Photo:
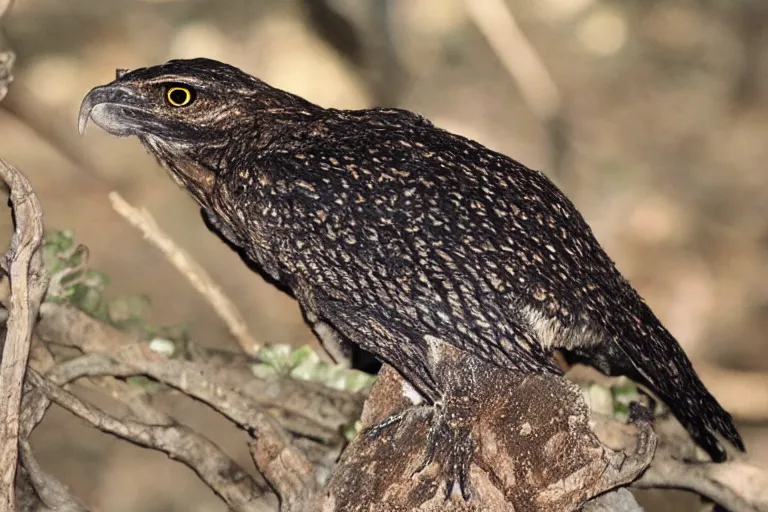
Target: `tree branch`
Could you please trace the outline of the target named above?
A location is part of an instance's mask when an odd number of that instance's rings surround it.
[[[650,468],[632,485],[639,488],[674,488],[692,491],[711,500],[732,512],[761,512],[768,511],[768,472],[749,461],[746,455],[739,453],[728,453],[729,460],[720,463],[704,462],[688,462],[697,449],[686,432],[671,418],[658,418],[656,426],[661,442]]]
[[[70,493],[69,489],[58,480],[43,470],[35,459],[29,442],[25,440],[19,444],[21,460],[26,473],[26,477],[40,501],[48,509],[37,509],[43,512],[85,512],[89,509]]]
[[[143,374],[165,383],[211,405],[236,422],[253,426],[261,422],[262,410],[269,409],[283,426],[295,434],[306,436],[331,444],[339,444],[341,429],[359,416],[362,405],[363,396],[288,379],[257,379],[247,368],[241,369],[232,365],[224,366],[202,361],[193,362],[176,359],[168,359],[148,349],[147,344],[129,334],[117,330],[71,307],[48,303],[41,308],[41,317],[36,330],[40,337],[63,345],[75,347],[86,353],[104,353],[122,364],[128,365],[136,374]]]
[[[42,212],[38,201],[27,179],[17,170],[0,158],[0,176],[11,189],[10,199],[14,213],[15,229],[6,259],[11,289],[7,330],[0,367],[0,453],[0,510],[15,510],[14,482],[18,457],[19,416],[23,382],[28,359],[34,322],[48,282],[39,250],[43,235]]]
[[[290,440],[278,430],[257,430],[252,433],[254,440],[249,443],[251,454],[256,467],[260,470],[275,492],[280,498],[281,505],[280,512],[304,512],[313,500],[317,485],[317,480],[314,469],[305,456],[291,445]]]
[[[49,399],[101,430],[115,435],[144,447],[161,450],[170,457],[182,462],[194,470],[208,486],[222,498],[233,510],[246,512],[263,510],[264,503],[262,499],[263,493],[248,474],[227,457],[212,443],[183,425],[177,425],[168,417],[166,424],[150,425],[132,420],[117,420],[60,388],[31,369],[26,379]]]

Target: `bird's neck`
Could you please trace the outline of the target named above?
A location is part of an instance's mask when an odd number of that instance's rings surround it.
[[[172,152],[161,143],[150,138],[141,138],[142,143],[156,158],[158,162],[178,185],[189,192],[196,201],[204,208],[208,208],[210,204],[210,199],[213,193],[215,182],[215,172],[204,164],[183,154]]]

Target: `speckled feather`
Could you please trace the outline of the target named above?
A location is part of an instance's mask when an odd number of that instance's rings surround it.
[[[311,322],[323,321],[343,337],[378,355],[401,372],[430,402],[440,401],[443,386],[432,370],[431,349],[435,343],[446,342],[504,368],[530,372],[558,372],[551,358],[552,349],[562,348],[608,373],[629,375],[660,396],[703,447],[717,460],[724,456],[715,436],[722,436],[743,450],[743,445],[729,415],[705,389],[679,345],[615,267],[574,205],[542,174],[473,141],[435,127],[421,116],[399,109],[328,110],[274,88],[227,65],[201,58],[132,71],[105,87],[126,87],[158,104],[139,112],[127,109],[112,115],[132,118],[135,135],[200,203],[212,226],[266,274],[296,295]],[[178,82],[197,88],[197,106],[174,110],[163,103],[162,86]]]

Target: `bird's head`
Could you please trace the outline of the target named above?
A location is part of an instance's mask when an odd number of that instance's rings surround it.
[[[200,58],[189,60],[173,60],[162,65],[132,70],[117,70],[116,80],[94,88],[84,97],[79,114],[79,132],[83,134],[89,119],[112,135],[121,136],[137,135],[147,149],[169,170],[173,178],[197,197],[211,187],[217,174],[226,171],[227,154],[238,153],[238,145],[244,151],[255,152],[273,136],[280,123],[272,122],[284,110],[311,109],[316,107],[302,99],[274,88],[234,67],[214,60]]]

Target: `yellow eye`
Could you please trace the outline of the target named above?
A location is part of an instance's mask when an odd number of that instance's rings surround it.
[[[177,86],[169,87],[166,93],[166,99],[171,106],[178,107],[183,107],[189,105],[195,99],[194,91],[186,87]]]

